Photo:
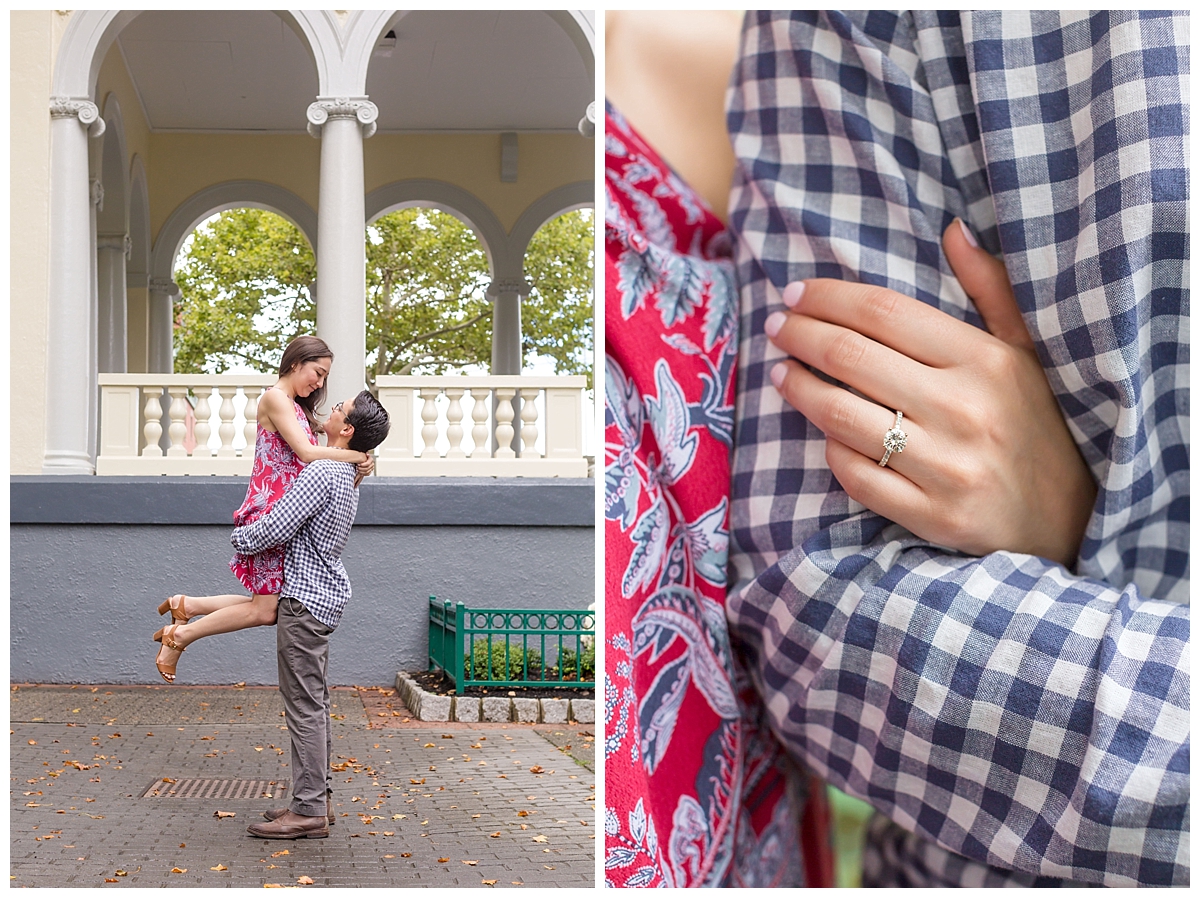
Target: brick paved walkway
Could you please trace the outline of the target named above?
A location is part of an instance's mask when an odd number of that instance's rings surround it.
[[[316,886],[590,886],[595,882],[594,737],[591,727],[482,724],[427,724],[411,720],[397,698],[386,690],[336,689],[334,695],[335,826],[327,840],[266,841],[250,837],[245,830],[273,801],[265,798],[228,800],[140,796],[165,778],[256,779],[289,783],[289,742],[275,688],[64,686],[14,685],[10,694],[10,886],[166,887],[295,885],[306,876]]]

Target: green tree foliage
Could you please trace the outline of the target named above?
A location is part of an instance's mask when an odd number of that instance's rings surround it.
[[[176,305],[176,371],[219,373],[240,362],[265,372],[276,369],[283,348],[294,335],[316,331],[312,285],[316,278],[314,256],[298,229],[274,213],[242,208],[220,214],[196,231],[177,263],[175,278],[182,291]],[[384,215],[367,229],[367,380],[373,383],[375,374],[438,373],[491,364],[491,303],[485,293],[490,279],[486,256],[473,231],[450,215],[435,210],[413,208]],[[534,288],[523,304],[524,353],[553,357],[558,373],[591,373],[593,333],[593,216],[589,209],[562,215],[543,226],[530,243],[524,269]]]
[[[262,372],[275,372],[287,343],[299,333],[315,333],[315,308],[310,289],[316,277],[315,256],[297,227],[276,214],[254,208],[226,211],[197,229],[177,261],[174,278],[181,292],[175,303],[175,371],[179,373],[220,373],[242,363]]]

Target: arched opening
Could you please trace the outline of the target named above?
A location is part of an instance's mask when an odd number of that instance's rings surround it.
[[[438,374],[486,370],[491,350],[491,305],[485,294],[491,278],[487,256],[476,232],[457,217],[434,207],[410,206],[380,216],[367,227],[367,310],[368,384],[379,374]]]
[[[594,364],[594,212],[590,207],[561,213],[540,226],[530,240],[524,253],[524,272],[532,288],[522,304],[523,373],[584,374],[591,378]]]
[[[173,310],[175,372],[180,373],[270,372],[277,369],[286,344],[298,334],[315,332],[315,252],[299,227],[280,213],[259,207],[239,206],[210,214],[183,239],[171,275],[179,290]]]

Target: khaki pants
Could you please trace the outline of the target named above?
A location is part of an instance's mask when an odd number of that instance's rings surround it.
[[[332,774],[329,763],[331,751],[330,699],[327,677],[329,627],[317,620],[296,598],[281,597],[278,608],[277,643],[279,686],[285,709],[285,717],[291,741],[291,763],[293,794],[290,809],[297,814],[319,816],[327,813],[327,796],[332,790]]]

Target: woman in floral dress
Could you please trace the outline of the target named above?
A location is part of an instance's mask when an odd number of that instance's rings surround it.
[[[290,487],[303,466],[317,459],[330,459],[360,465],[360,478],[374,467],[368,454],[351,450],[329,448],[318,445],[315,434],[323,431],[315,413],[325,395],[325,383],[334,357],[324,341],[314,336],[299,336],[289,343],[281,360],[278,382],[260,397],[257,410],[258,426],[253,469],[245,501],[234,515],[234,527],[252,523],[266,514]],[[153,639],[162,643],[155,664],[166,682],[174,683],[177,658],[187,645],[205,636],[275,623],[283,571],[284,549],[281,545],[251,556],[235,554],[229,567],[251,595],[187,596],[179,593],[164,601],[158,608],[160,614],[171,613],[172,623],[155,632]],[[200,615],[204,617],[193,623],[188,621]]]

